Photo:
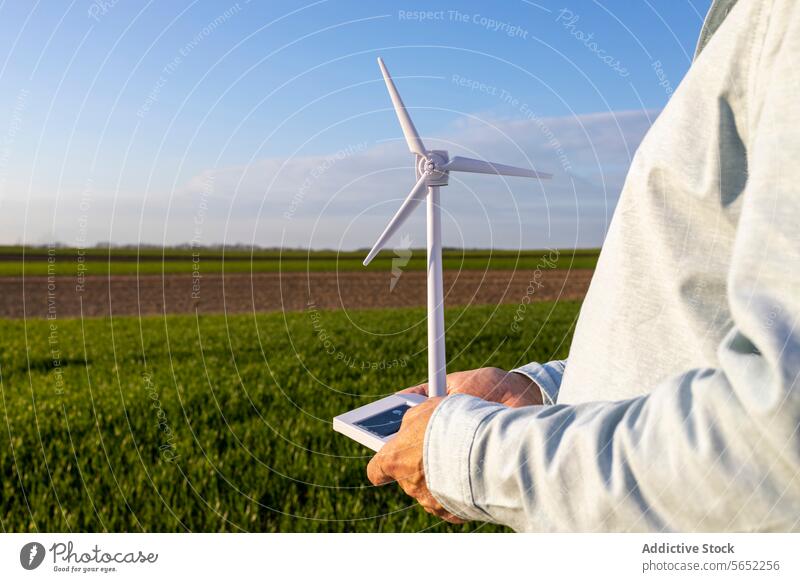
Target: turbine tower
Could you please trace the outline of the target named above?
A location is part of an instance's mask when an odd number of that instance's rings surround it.
[[[428,334],[428,397],[446,396],[446,361],[443,292],[441,222],[440,187],[448,185],[449,172],[453,171],[544,179],[551,178],[550,174],[542,173],[527,169],[457,156],[450,158],[447,151],[426,149],[382,59],[378,58],[380,68],[410,152],[416,156],[415,168],[417,181],[362,263],[368,265],[424,198],[427,202],[427,312]]]

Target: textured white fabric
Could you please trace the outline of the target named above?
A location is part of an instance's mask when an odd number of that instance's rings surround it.
[[[425,444],[426,479],[434,496],[456,515],[506,524],[520,531],[555,530],[800,530],[800,516],[800,158],[800,6],[793,0],[726,0],[712,4],[694,64],[640,146],[633,161],[578,322],[561,383],[545,392],[557,397],[557,404],[512,410],[467,396],[446,397],[430,421]],[[558,382],[557,362],[548,369],[535,364],[518,371]]]

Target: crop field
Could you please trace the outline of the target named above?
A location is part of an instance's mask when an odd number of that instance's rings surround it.
[[[408,501],[396,485],[373,488],[364,477],[369,451],[330,429],[332,416],[424,379],[426,369],[424,308],[348,311],[312,311],[250,315],[189,315],[135,318],[0,320],[0,465],[3,477],[0,495],[0,525],[3,531],[292,531],[501,531],[499,527],[476,524],[454,526],[438,521]],[[566,356],[580,302],[561,302],[448,309],[448,362],[452,371],[489,365],[509,368],[533,360],[546,360]],[[522,319],[517,332],[512,326],[515,316]]]
[[[203,273],[298,272],[362,271],[371,272],[390,271],[394,260],[401,258],[404,270],[424,270],[426,262],[425,249],[408,249],[401,251],[384,251],[367,267],[361,265],[367,251],[252,250],[201,248],[195,250],[176,248],[157,249],[115,248],[110,249],[94,248],[90,249],[0,246],[0,276],[60,276],[188,274],[199,270]],[[535,268],[543,256],[555,256],[548,250],[509,251],[505,250],[460,250],[448,249],[443,253],[443,267],[449,270],[511,270]],[[599,249],[569,249],[558,251],[558,261],[550,268],[565,269],[594,269],[599,253]]]

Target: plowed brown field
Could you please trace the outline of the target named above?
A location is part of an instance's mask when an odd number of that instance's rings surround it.
[[[426,277],[424,272],[411,271],[401,274],[394,288],[390,289],[392,275],[388,273],[327,272],[209,275],[194,279],[188,275],[87,277],[81,290],[72,277],[12,277],[0,278],[0,317],[13,318],[31,317],[42,318],[51,313],[56,317],[145,315],[189,313],[232,313],[304,310],[311,302],[319,309],[344,309],[425,306]],[[477,271],[445,272],[446,306],[456,306],[482,304],[519,303],[528,294],[533,301],[584,298],[593,270],[506,271]]]

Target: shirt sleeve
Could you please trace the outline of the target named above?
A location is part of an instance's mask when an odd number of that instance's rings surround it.
[[[537,384],[541,392],[543,404],[550,405],[556,404],[561,383],[566,366],[567,360],[557,360],[543,364],[532,362],[510,371],[524,375]]]
[[[731,316],[731,329],[718,347],[716,367],[678,371],[657,386],[642,387],[643,396],[628,400],[511,409],[464,395],[448,396],[435,411],[427,429],[424,452],[426,476],[431,493],[449,510],[460,517],[503,523],[522,531],[723,531],[800,530],[800,230],[800,101],[796,98],[800,89],[800,32],[795,11],[787,33],[764,51],[773,62],[769,70],[758,72],[758,99],[750,106],[746,129],[749,173],[732,252],[725,297]]]

